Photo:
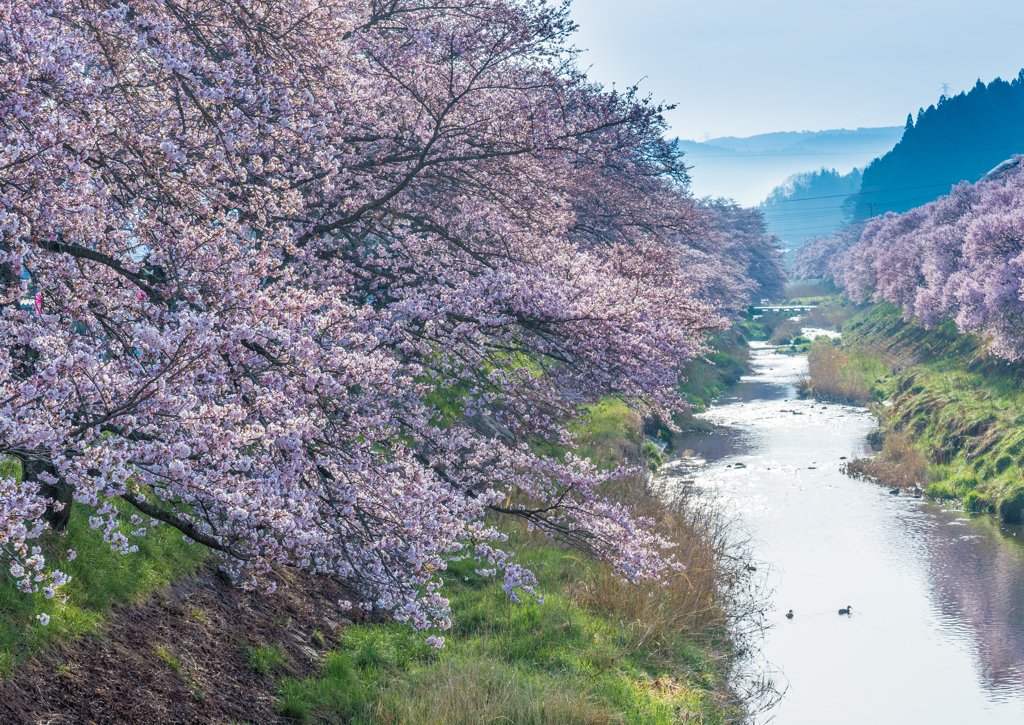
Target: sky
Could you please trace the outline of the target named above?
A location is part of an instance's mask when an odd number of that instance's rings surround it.
[[[903,125],[907,114],[937,101],[946,82],[954,93],[971,88],[977,80],[1013,79],[1024,66],[1024,0],[932,0],[923,3],[906,0],[703,0],[573,0],[571,15],[581,28],[572,41],[584,51],[579,61],[593,79],[605,85],[629,86],[639,82],[642,91],[679,106],[666,116],[676,137],[698,140],[723,136],[748,136],[766,132]]]

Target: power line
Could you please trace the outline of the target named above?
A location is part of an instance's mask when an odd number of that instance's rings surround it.
[[[763,152],[744,152],[738,151],[733,154],[694,155],[684,152],[686,158],[694,159],[717,158],[738,158],[804,156],[819,156],[860,155],[883,152],[864,151],[842,152],[823,151],[819,152],[783,153]],[[1017,153],[1021,151],[1021,146],[1011,147],[971,148],[943,149],[901,149],[900,153],[934,153],[953,154],[971,152],[996,151]],[[883,153],[888,153],[891,149]]]
[[[912,190],[928,188],[934,188],[947,186],[951,187],[961,182],[950,182],[930,185],[910,187],[903,187],[870,191],[866,191],[854,192],[847,194],[813,197],[809,197],[801,199],[790,199],[771,202],[762,202],[762,204],[769,205],[788,203],[794,203],[814,200],[836,198],[842,198],[867,194],[877,194],[898,191]]]

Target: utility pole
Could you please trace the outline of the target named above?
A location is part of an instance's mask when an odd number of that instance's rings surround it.
[[[942,95],[948,97],[948,94],[951,88],[950,84],[948,83],[942,83]]]

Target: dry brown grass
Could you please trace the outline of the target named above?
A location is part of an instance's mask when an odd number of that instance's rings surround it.
[[[872,459],[858,459],[849,462],[846,467],[847,473],[852,476],[866,479],[888,487],[904,489],[917,487],[923,489],[928,487],[928,461],[924,454],[915,446],[911,437],[903,432],[887,436],[882,451],[878,456]]]
[[[603,568],[584,578],[574,586],[573,597],[585,607],[614,616],[632,628],[637,645],[656,649],[663,643],[681,640],[704,641],[720,636],[731,622],[752,621],[751,612],[763,603],[760,599],[737,597],[739,590],[749,591],[752,568],[745,542],[739,540],[734,526],[713,506],[691,491],[667,492],[656,482],[632,480],[623,484],[613,497],[630,503],[637,514],[657,521],[657,532],[677,545],[670,551],[686,569],[669,575],[664,583],[642,586],[625,582],[609,568]]]
[[[811,395],[817,399],[865,405],[873,399],[862,368],[858,365],[851,354],[830,344],[815,344],[808,355],[810,376],[802,378],[798,383],[799,392],[804,396]]]
[[[793,338],[800,334],[802,327],[800,323],[790,320],[786,320],[775,327],[769,339],[769,343],[773,345],[778,345],[789,344]]]

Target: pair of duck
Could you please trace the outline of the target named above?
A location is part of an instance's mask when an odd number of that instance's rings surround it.
[[[848,607],[837,610],[840,615],[848,615],[852,614],[852,606],[848,605],[846,606]],[[792,609],[785,615],[787,619],[793,619],[794,613]]]

